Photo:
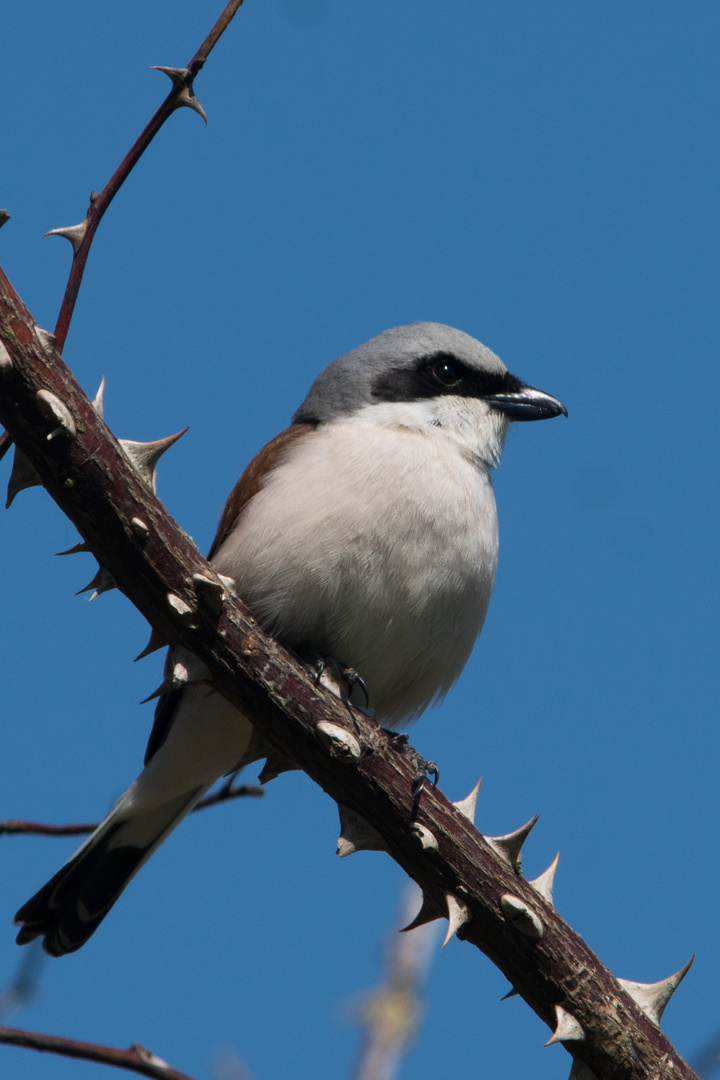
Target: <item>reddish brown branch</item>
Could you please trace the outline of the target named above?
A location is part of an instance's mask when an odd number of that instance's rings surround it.
[[[54,332],[60,352],[64,348],[93,238],[103,216],[137,162],[171,114],[184,104],[188,104],[187,95],[192,96],[193,80],[204,65],[211,51],[242,4],[244,0],[230,0],[215,25],[186,68],[177,70],[172,89],[139,136],[101,192],[91,194],[89,206],[84,224],[84,233],[74,253],[71,269]]]
[[[171,1067],[137,1043],[125,1050],[45,1034],[6,1027],[0,1027],[0,1043],[8,1044],[56,1054],[62,1056],[105,1064],[131,1071],[154,1080],[193,1080],[193,1078]]]
[[[54,837],[59,836],[84,835],[93,832],[97,827],[97,823],[89,824],[75,823],[58,825],[22,820],[8,819],[0,822],[0,835],[14,835],[18,834],[50,836]],[[252,785],[240,785],[236,787],[223,786],[197,803],[193,812],[207,808],[229,800],[244,797],[262,797],[265,789]]]
[[[219,612],[194,588],[194,578],[215,578],[215,573],[140,476],[97,414],[59,355],[41,335],[24,305],[0,270],[0,338],[8,351],[0,354],[0,418],[41,478],[42,483],[122,590],[166,642],[194,652],[210,670],[215,688],[245,715],[250,715],[263,741],[306,772],[334,799],[369,824],[378,836],[378,842],[421,887],[431,914],[444,915],[450,895],[467,916],[457,935],[486,953],[535,1012],[553,1029],[558,1005],[567,1009],[582,1028],[584,1038],[567,1045],[599,1078],[698,1080],[660,1030],[542,895],[490,846],[471,823],[438,789],[426,789],[417,806],[413,805],[413,759],[369,718],[355,711],[351,722],[345,706],[317,685],[308,670],[264,633],[241,603],[226,595]],[[50,400],[62,403],[63,427],[39,407]],[[526,922],[510,916],[519,903]],[[60,436],[48,441],[48,433],[60,430]],[[344,738],[331,736],[340,727]]]

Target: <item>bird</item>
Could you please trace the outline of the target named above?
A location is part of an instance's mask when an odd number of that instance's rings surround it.
[[[316,378],[290,424],[253,457],[227,499],[208,558],[218,573],[235,579],[237,593],[263,628],[300,657],[328,659],[343,671],[356,672],[379,724],[396,728],[408,724],[445,695],[461,674],[483,625],[496,576],[498,529],[492,477],[511,423],[551,418],[568,412],[559,400],[522,382],[491,350],[463,331],[431,321],[391,328],[327,365]],[[44,950],[54,957],[74,952],[89,939],[135,874],[217,780],[235,771],[251,744],[253,721],[206,685],[191,685],[165,693],[158,704],[142,771],[108,815],[57,874],[16,913],[19,945],[42,937]]]

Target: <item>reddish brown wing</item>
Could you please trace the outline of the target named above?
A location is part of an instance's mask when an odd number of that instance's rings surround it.
[[[308,435],[317,427],[317,422],[298,422],[281,432],[261,449],[247,466],[229,496],[223,510],[215,537],[208,554],[208,559],[212,559],[234,527],[247,503],[255,496],[262,486],[265,476],[281,463],[295,441]]]

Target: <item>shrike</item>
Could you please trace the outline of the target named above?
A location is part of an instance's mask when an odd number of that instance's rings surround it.
[[[458,679],[482,627],[495,579],[499,535],[491,472],[498,462],[509,423],[568,415],[561,402],[512,376],[497,356],[466,333],[440,324],[420,323],[391,329],[329,364],[315,380],[289,427],[264,447],[245,470],[228,499],[209,556],[217,571],[235,579],[238,593],[265,629],[296,654],[326,658],[361,675],[377,720],[390,727],[407,723],[444,695]],[[159,702],[142,772],[76,854],[17,914],[20,945],[42,936],[46,953],[56,956],[75,951],[90,937],[134,875],[218,778],[234,770],[249,748],[253,720],[206,686],[191,686],[164,696]]]

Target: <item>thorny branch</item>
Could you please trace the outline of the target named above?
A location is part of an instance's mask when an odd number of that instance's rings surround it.
[[[215,45],[245,0],[229,0],[213,28],[186,67],[182,69],[158,68],[171,78],[172,88],[162,104],[156,111],[101,192],[92,192],[85,220],[76,226],[52,230],[47,235],[60,235],[70,240],[73,248],[73,258],[67,284],[54,331],[58,349],[61,353],[66,341],[94,235],[107,209],[140,158],[172,113],[179,108],[188,107],[198,111],[207,124],[204,111],[195,97],[193,87],[194,79],[202,69]],[[0,434],[0,461],[11,445],[12,440],[7,431]],[[6,211],[0,211],[0,229],[10,217]]]
[[[426,790],[415,808],[412,793],[413,767],[406,753],[366,716],[349,710],[337,699],[317,686],[304,667],[262,631],[247,610],[225,591],[220,606],[209,603],[208,583],[221,592],[222,583],[141,477],[83,393],[47,335],[41,333],[1,270],[0,274],[0,419],[39,474],[41,481],[120,588],[169,644],[191,651],[208,667],[214,687],[244,713],[252,715],[259,733],[275,751],[304,770],[342,807],[345,854],[362,847],[386,850],[424,890],[422,921],[448,916],[449,929],[484,952],[572,1054],[599,1078],[698,1080],[654,1022],[683,973],[652,988],[618,982],[554,909],[546,874],[543,885],[527,882],[516,869],[518,851],[531,823],[513,835],[490,842],[475,829],[469,807],[457,809],[437,789]]]
[[[0,822],[0,836],[22,834],[27,835],[56,836],[86,835],[94,831],[98,823],[89,824],[77,823],[58,825],[22,820],[7,819]],[[234,786],[223,784],[219,789],[197,802],[192,813],[234,799],[244,797],[263,797],[264,789],[258,786],[245,784]]]
[[[12,1028],[0,1026],[0,1043],[28,1048],[81,1060],[86,1060],[113,1066],[131,1071],[154,1080],[194,1080],[190,1076],[175,1069],[143,1047],[136,1044],[125,1050],[49,1035]]]

